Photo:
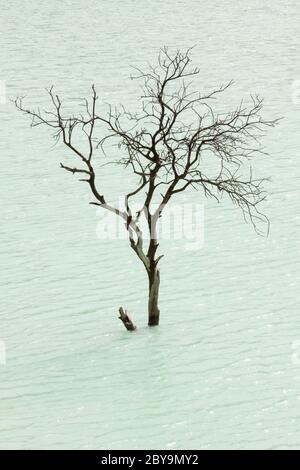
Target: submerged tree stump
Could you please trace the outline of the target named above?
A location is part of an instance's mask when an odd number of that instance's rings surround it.
[[[128,331],[132,331],[136,330],[136,326],[133,323],[128,314],[127,310],[123,311],[125,310],[121,307],[119,309],[119,318],[123,323],[125,327]]]

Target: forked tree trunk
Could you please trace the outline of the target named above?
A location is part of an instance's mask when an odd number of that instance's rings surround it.
[[[162,254],[159,258],[155,259],[155,254],[158,244],[152,241],[147,255],[143,252],[141,238],[137,244],[130,238],[131,246],[144,265],[148,276],[149,285],[148,302],[148,326],[157,326],[159,322],[160,311],[158,307],[158,302],[160,282],[160,273],[157,267],[158,262],[162,256]],[[133,332],[136,328],[129,316],[127,310],[125,310],[121,307],[119,310],[119,318],[123,323],[126,329]]]
[[[155,266],[151,266],[148,273],[149,283],[149,288],[148,311],[148,326],[157,326],[159,323],[159,319],[160,311],[158,307],[159,288],[160,284],[160,275],[159,271]]]

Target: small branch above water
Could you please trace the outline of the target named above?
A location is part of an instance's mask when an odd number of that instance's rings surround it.
[[[127,310],[123,311],[125,310],[121,307],[119,309],[119,314],[120,314],[119,318],[123,323],[125,327],[128,331],[132,331],[136,330],[136,326],[133,323],[128,314]]]

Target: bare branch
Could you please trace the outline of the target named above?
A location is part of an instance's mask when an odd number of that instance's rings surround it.
[[[240,208],[258,232],[258,222],[269,221],[258,209],[267,196],[262,184],[267,180],[253,178],[251,160],[265,154],[261,141],[266,129],[277,124],[278,120],[265,120],[261,115],[264,101],[258,96],[251,96],[248,106],[242,102],[231,112],[220,114],[215,111],[211,103],[231,86],[231,82],[205,93],[192,90],[192,81],[200,72],[199,68],[191,66],[191,50],[172,52],[165,46],[159,53],[157,65],[145,71],[135,68],[136,73],[132,78],[142,80],[141,110],[134,113],[122,106],[118,109],[110,104],[106,113],[99,114],[97,107],[98,94],[93,84],[91,99],[80,100],[84,111],[76,115],[65,115],[60,97],[54,91],[53,87],[47,90],[52,108],[44,110],[31,110],[24,106],[22,98],[17,98],[14,103],[20,111],[31,117],[31,126],[45,125],[54,130],[54,138],[56,142],[60,140],[85,167],[60,165],[68,172],[88,175],[86,179],[95,198],[91,203],[108,210],[121,217],[128,232],[130,245],[149,270],[149,263],[158,263],[160,256],[155,260],[158,244],[155,225],[171,198],[191,187],[195,190],[201,189],[206,197],[211,197],[220,202],[224,194]],[[110,205],[98,187],[94,159],[100,152],[105,160],[100,166],[111,164],[129,169],[138,179],[131,191],[124,195],[125,211]],[[150,237],[149,245],[145,253],[143,247],[143,234],[139,225],[141,215],[146,215]],[[130,206],[132,198],[141,197],[146,192],[139,211],[134,215]],[[109,143],[109,154],[114,144],[120,154],[117,158],[111,159],[104,148]],[[160,194],[160,206],[153,211],[153,203]],[[97,132],[99,127],[105,131],[99,138]],[[79,136],[80,148],[76,143]]]

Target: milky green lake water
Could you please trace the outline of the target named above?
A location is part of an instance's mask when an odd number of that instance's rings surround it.
[[[298,1],[179,1],[53,0],[42,2],[2,0],[1,4],[0,195],[1,216],[0,237],[1,266],[0,339],[0,449],[296,449],[300,447],[300,432],[299,197],[300,165],[300,46],[299,25],[300,5]],[[136,83],[128,80],[131,65],[143,66],[155,60],[159,48],[164,45],[182,48],[194,46],[193,61],[202,69],[196,86],[206,89],[234,79],[236,84],[224,97],[224,107],[231,108],[251,92],[265,96],[265,117],[286,117],[277,128],[269,131],[263,142],[270,155],[256,162],[257,174],[273,177],[268,185],[269,197],[265,209],[271,221],[270,237],[258,237],[234,206],[204,200],[200,193],[190,192],[181,201],[204,204],[204,243],[200,250],[189,251],[181,240],[163,244],[161,307],[161,326],[155,330],[146,328],[146,281],[143,270],[124,240],[100,241],[95,234],[100,216],[89,203],[87,187],[58,168],[67,153],[61,146],[54,147],[48,131],[42,128],[30,129],[28,121],[15,110],[9,99],[19,94],[27,96],[28,103],[44,106],[48,103],[44,88],[54,84],[61,95],[77,106],[74,98],[89,95],[91,83],[95,83],[102,102],[133,104],[140,93]],[[103,183],[112,200],[116,202],[125,174],[110,167]],[[135,334],[128,334],[116,316],[120,304],[128,308],[139,327]]]

